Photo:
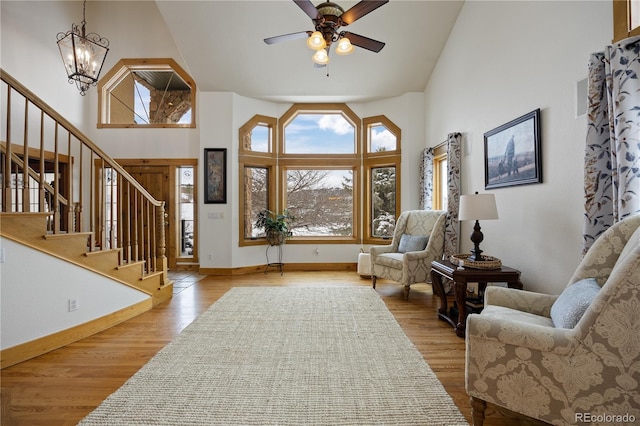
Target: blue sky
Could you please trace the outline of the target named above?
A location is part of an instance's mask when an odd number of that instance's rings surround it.
[[[286,153],[329,154],[343,154],[354,153],[355,135],[354,127],[340,114],[299,114],[288,124],[285,130]],[[391,151],[396,148],[396,137],[383,126],[379,125],[371,127],[371,148],[373,152],[378,151],[380,147]],[[252,131],[251,139],[253,151],[267,152],[268,130],[267,126],[257,126]]]

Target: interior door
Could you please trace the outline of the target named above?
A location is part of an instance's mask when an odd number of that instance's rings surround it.
[[[175,269],[176,265],[176,248],[175,215],[173,211],[173,203],[170,201],[175,198],[171,192],[170,178],[171,174],[170,166],[152,165],[123,165],[126,171],[134,177],[155,199],[164,201],[166,218],[165,223],[165,240],[167,262],[170,269]]]

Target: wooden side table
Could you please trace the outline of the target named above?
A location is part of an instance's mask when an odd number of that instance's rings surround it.
[[[479,283],[479,292],[484,292],[488,282],[506,282],[509,288],[523,289],[523,287],[520,277],[520,271],[504,266],[498,269],[489,270],[466,268],[460,268],[447,260],[432,261],[431,268],[432,283],[434,292],[440,299],[441,303],[438,312],[438,317],[452,325],[458,337],[465,337],[466,319],[467,313],[466,307],[467,283],[471,282],[475,282]],[[454,282],[454,290],[455,300],[458,307],[458,318],[451,318],[448,312],[446,295],[442,283],[442,277],[448,278]]]

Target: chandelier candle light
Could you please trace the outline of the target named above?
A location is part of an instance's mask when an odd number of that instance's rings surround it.
[[[86,23],[85,13],[86,7],[86,0],[83,3],[83,18],[80,26],[72,23],[72,29],[65,33],[61,32],[57,34],[57,42],[67,74],[70,84],[75,83],[83,97],[91,85],[96,85],[108,51],[109,41],[95,33],[91,33],[87,34],[85,29]]]
[[[475,225],[471,234],[470,238],[475,247],[471,250],[472,255],[469,258],[469,260],[479,262],[483,261],[482,252],[479,246],[484,239],[479,222],[479,220],[494,220],[499,219],[494,194],[479,194],[476,191],[475,194],[460,195],[459,204],[459,220],[475,220]]]

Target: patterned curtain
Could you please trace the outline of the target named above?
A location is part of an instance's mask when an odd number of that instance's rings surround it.
[[[420,170],[420,186],[421,190],[420,197],[420,207],[424,210],[431,210],[433,205],[433,177],[434,169],[433,171],[434,148],[427,148],[423,150],[421,157]]]
[[[587,251],[597,237],[612,225],[626,217],[640,212],[640,36],[627,39],[608,47],[604,51],[592,55],[589,62],[588,89],[588,126],[586,142],[584,187],[585,195],[585,211],[583,233],[583,255]]]
[[[444,254],[446,260],[453,254],[458,254],[459,229],[458,212],[459,208],[460,186],[461,140],[461,133],[450,133],[447,139],[447,189],[447,211],[449,212],[446,224],[445,245]],[[433,148],[428,148],[423,151],[420,168],[421,170],[421,180],[420,185],[421,189],[420,200],[421,209],[428,210],[432,209],[433,195],[433,164],[434,152]]]
[[[451,255],[459,253],[459,222],[458,218],[460,193],[460,176],[461,154],[461,133],[449,133],[447,143],[447,177],[447,186],[448,190],[447,199],[447,209],[449,213],[447,218],[445,234],[445,247],[444,251],[446,259],[449,259]]]

